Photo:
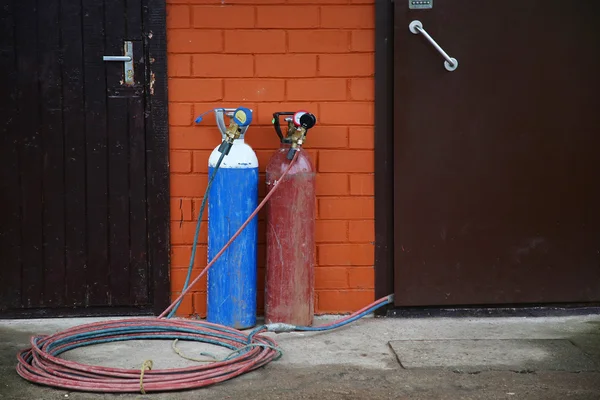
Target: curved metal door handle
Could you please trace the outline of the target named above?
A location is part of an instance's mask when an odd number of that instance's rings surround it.
[[[458,65],[458,61],[454,58],[449,56],[423,28],[423,26],[421,22],[417,20],[413,20],[409,25],[409,29],[411,33],[416,34],[422,34],[445,59],[444,65],[447,71],[453,71],[457,69]]]

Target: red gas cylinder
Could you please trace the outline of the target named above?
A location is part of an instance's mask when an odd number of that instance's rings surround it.
[[[301,149],[307,130],[313,126],[316,121],[313,115],[303,112],[296,113],[282,112],[273,114],[275,129],[281,141],[280,147],[272,156],[266,168],[266,183],[268,192],[281,177],[293,157],[294,153],[298,152],[295,162],[266,205],[266,251],[267,257],[265,291],[265,323],[278,322],[304,326],[313,324],[314,309],[315,219],[315,180],[316,172],[309,155]],[[286,137],[282,135],[279,123],[279,115],[294,115],[288,119],[288,131]],[[303,119],[301,124],[300,117],[307,114]]]

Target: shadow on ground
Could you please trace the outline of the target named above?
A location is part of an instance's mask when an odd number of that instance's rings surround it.
[[[294,334],[277,335],[276,339],[284,351],[284,357],[258,370],[226,382],[199,390],[167,393],[118,395],[82,393],[44,387],[29,383],[18,376],[15,371],[17,349],[26,347],[31,335],[54,332],[90,320],[37,320],[10,322],[0,321],[0,399],[30,400],[87,399],[244,399],[320,399],[466,399],[600,399],[600,316],[551,319],[524,318],[494,319],[441,319],[403,320],[364,319],[334,332],[304,335]],[[590,371],[576,372],[549,370],[479,370],[471,372],[447,368],[402,368],[389,344],[396,340],[421,341],[465,339],[558,339],[570,341],[574,347],[598,367]],[[156,342],[151,350],[144,345],[132,343],[118,348],[107,345],[95,346],[66,353],[64,357],[101,365],[134,366],[150,351],[156,363],[169,364],[183,362],[171,353],[170,342]],[[193,344],[182,344],[181,348],[187,352],[199,351]],[[447,357],[452,357],[453,353],[450,349]]]

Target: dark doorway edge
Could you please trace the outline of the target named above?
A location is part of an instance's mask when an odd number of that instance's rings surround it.
[[[154,313],[158,315],[170,304],[170,282],[169,278],[170,258],[170,205],[169,148],[167,73],[166,2],[162,0],[144,0],[144,33],[147,44],[147,66],[146,109],[146,133],[147,153],[151,155],[147,160],[147,210],[148,232],[148,261],[151,284],[152,309]]]
[[[393,24],[394,6],[392,0],[383,0],[375,2],[375,114],[375,258],[375,297],[379,298],[394,293],[393,210],[393,111],[394,95],[393,84],[394,58],[393,49],[394,29]],[[394,307],[390,305],[375,311],[378,316],[386,315],[388,309]]]

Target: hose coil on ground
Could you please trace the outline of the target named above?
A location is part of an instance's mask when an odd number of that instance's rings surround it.
[[[17,373],[23,378],[31,382],[53,387],[80,391],[110,393],[161,392],[188,389],[196,389],[228,380],[263,366],[280,357],[281,353],[274,340],[259,333],[266,331],[276,332],[303,331],[323,331],[338,328],[360,318],[393,301],[392,295],[380,299],[352,314],[331,323],[316,327],[303,327],[284,324],[271,324],[258,327],[247,334],[238,330],[204,321],[171,319],[184,296],[203,276],[265,204],[285,177],[297,157],[297,151],[292,160],[277,182],[256,209],[213,259],[190,284],[193,255],[182,293],[156,318],[137,318],[98,322],[78,326],[47,336],[35,336],[30,339],[31,347],[17,353]],[[96,344],[145,339],[183,340],[207,343],[224,347],[232,351],[225,359],[183,368],[152,369],[152,360],[145,360],[138,369],[117,368],[89,365],[63,359],[58,356],[67,351]],[[193,244],[195,249],[201,218],[199,219]]]
[[[234,329],[201,321],[152,318],[136,318],[94,323],[77,326],[49,336],[36,336],[31,339],[31,348],[21,351],[18,355],[17,374],[30,381],[59,388],[97,392],[159,392],[199,388],[224,381],[261,367],[280,356],[275,342],[267,336],[257,334],[264,326],[247,334]],[[93,366],[63,359],[58,356],[67,351],[90,345],[112,342],[145,339],[185,340],[213,344],[232,350],[232,354],[223,360],[181,368],[148,370],[143,372],[143,382],[140,369],[130,369]]]

